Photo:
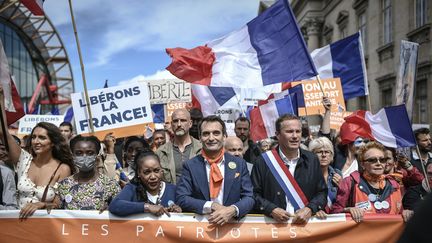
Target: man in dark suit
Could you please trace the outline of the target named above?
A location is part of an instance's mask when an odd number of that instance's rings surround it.
[[[184,211],[202,214],[211,214],[208,219],[211,224],[222,225],[234,218],[240,218],[247,214],[254,206],[253,190],[246,164],[244,160],[224,152],[223,146],[226,135],[226,128],[224,123],[218,116],[209,116],[202,119],[199,128],[200,140],[203,147],[201,154],[191,159],[184,164],[182,177],[177,185],[176,196],[176,204],[180,206]]]
[[[286,222],[291,216],[293,219],[293,223],[303,224],[307,222],[312,215],[325,208],[327,201],[327,187],[320,167],[320,163],[316,155],[306,150],[300,149],[302,125],[298,117],[294,115],[284,115],[276,120],[276,135],[280,144],[275,150],[266,152],[270,154],[270,157],[262,156],[256,162],[251,175],[256,203],[256,209],[279,222]],[[281,162],[270,168],[276,168],[288,178],[293,178],[294,183],[281,179],[277,180],[275,176],[275,169],[270,169],[268,160],[271,157]],[[295,182],[301,190],[296,190],[300,198],[305,199],[300,203],[292,197],[291,201],[286,194],[283,186],[287,188],[291,185],[295,188]]]

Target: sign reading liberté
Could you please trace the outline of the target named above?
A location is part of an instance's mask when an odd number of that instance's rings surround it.
[[[192,97],[191,92],[191,84],[179,79],[165,79],[161,80],[147,80],[144,82],[148,83],[149,95],[151,105],[152,104],[166,104],[172,102],[180,103],[181,102],[191,102]]]
[[[149,98],[148,88],[146,83],[131,84],[88,91],[92,117],[95,135],[102,139],[107,132],[113,132],[116,137],[120,137],[134,135],[142,135],[146,124],[153,122]],[[74,113],[77,134],[86,134],[90,133],[90,121],[88,112],[86,99],[84,93],[73,93],[71,96]]]
[[[32,129],[40,122],[48,122],[58,126],[64,121],[64,116],[62,115],[32,115],[28,114],[19,120],[19,125],[18,134],[22,135],[26,135],[31,134]]]

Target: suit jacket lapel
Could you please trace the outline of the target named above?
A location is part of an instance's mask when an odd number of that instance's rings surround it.
[[[196,164],[191,167],[192,173],[192,175],[196,177],[196,180],[198,183],[199,188],[204,197],[206,201],[210,201],[210,198],[209,185],[206,170],[206,164],[203,157],[199,155],[196,160]]]
[[[225,170],[224,179],[224,189],[223,202],[225,206],[225,204],[228,198],[230,191],[231,193],[231,188],[233,184],[233,182],[235,178],[235,173],[237,172],[237,163],[231,160],[230,159],[225,152],[224,159],[225,159],[224,163],[224,172]],[[233,169],[229,168],[229,164],[230,162],[236,164],[236,167]]]

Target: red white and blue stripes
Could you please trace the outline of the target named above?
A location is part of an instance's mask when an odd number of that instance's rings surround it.
[[[277,151],[273,149],[262,154],[263,157],[268,167],[275,178],[285,193],[287,198],[294,208],[296,210],[303,208],[308,204],[308,200],[286,166],[283,162]]]

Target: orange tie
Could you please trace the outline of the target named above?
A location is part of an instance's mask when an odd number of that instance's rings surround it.
[[[224,153],[224,149],[221,149],[220,153],[214,158],[210,158],[205,152],[204,150],[200,150],[202,151],[202,156],[207,160],[210,165],[210,178],[209,182],[210,186],[210,198],[213,199],[217,198],[221,189],[222,185],[223,179],[221,172],[217,164],[222,160]]]

